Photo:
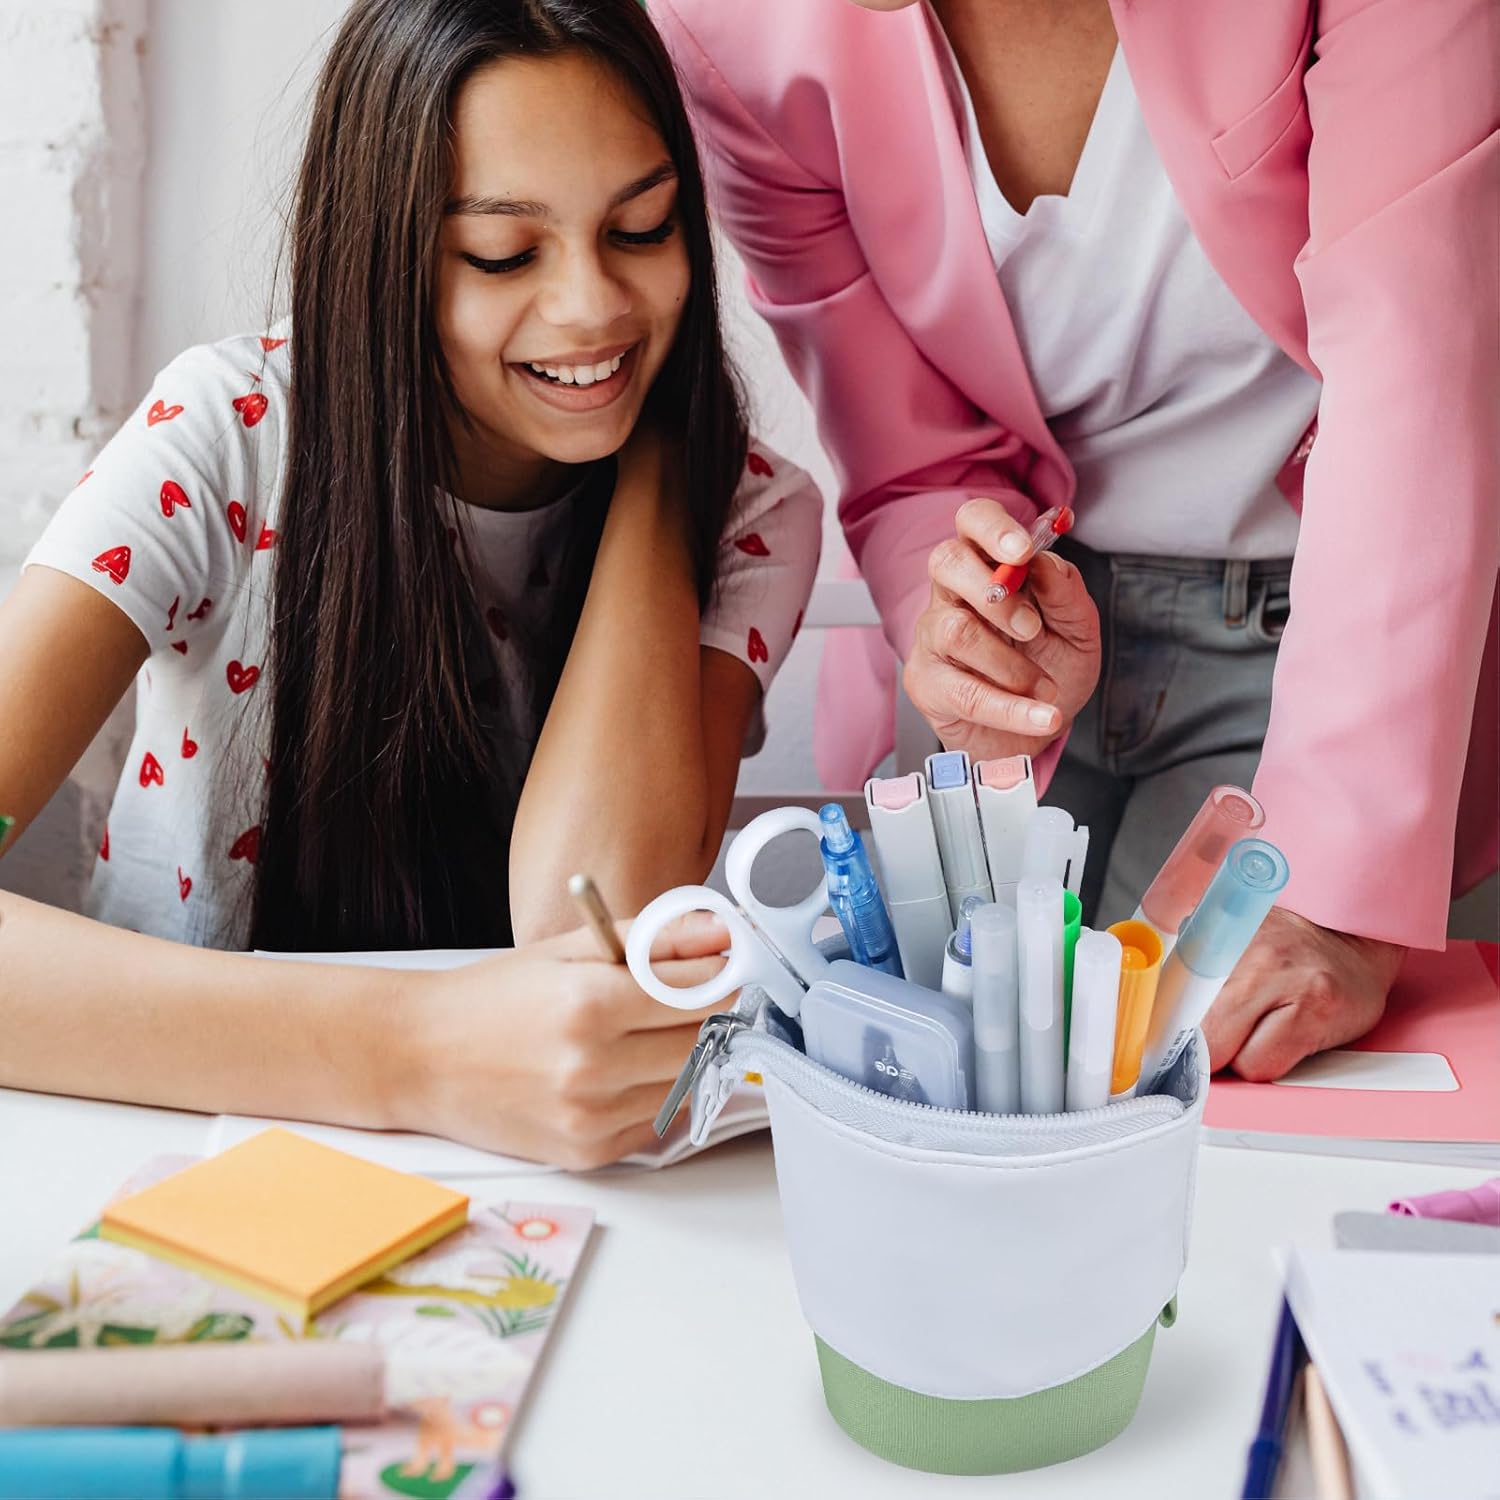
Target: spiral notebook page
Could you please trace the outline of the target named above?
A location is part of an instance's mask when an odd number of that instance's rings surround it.
[[[332,1147],[399,1170],[439,1180],[542,1175],[559,1169],[418,1133],[371,1131],[314,1123],[221,1114],[211,1125],[206,1151],[214,1155],[273,1125],[280,1125]],[[657,1147],[626,1157],[605,1172],[661,1168],[765,1126],[769,1121],[762,1089],[755,1085],[742,1085],[730,1098],[703,1147],[693,1147],[688,1139],[686,1109]],[[257,954],[265,958],[417,970],[452,969],[479,961],[501,950],[462,949],[320,954]]]

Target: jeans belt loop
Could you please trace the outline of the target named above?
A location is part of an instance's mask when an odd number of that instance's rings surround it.
[[[1248,617],[1251,564],[1248,559],[1233,559],[1225,562],[1223,590],[1223,613],[1226,626],[1234,629],[1245,628]]]

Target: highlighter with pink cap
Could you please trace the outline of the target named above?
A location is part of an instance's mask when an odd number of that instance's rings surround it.
[[[982,761],[974,767],[973,780],[987,860],[996,901],[1013,905],[1016,885],[1021,877],[1028,829],[1037,810],[1036,788],[1029,755]]]
[[[1471,1189],[1454,1189],[1415,1196],[1390,1203],[1388,1211],[1395,1214],[1500,1227],[1500,1176],[1483,1182]]]
[[[953,925],[928,791],[924,776],[914,773],[896,778],[871,778],[864,789],[871,830],[881,864],[882,886],[906,979],[935,991],[941,987],[945,950]]]
[[[1143,921],[1153,928],[1162,940],[1163,958],[1171,952],[1183,923],[1199,904],[1231,845],[1265,825],[1265,811],[1248,791],[1225,784],[1214,787],[1144,895],[1132,920]]]

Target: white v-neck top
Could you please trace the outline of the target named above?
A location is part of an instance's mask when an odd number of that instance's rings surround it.
[[[971,97],[941,27],[933,17],[963,109],[967,155],[983,226],[1043,415],[1077,472],[1076,537],[1099,551],[1252,560],[1292,555],[1298,520],[1273,480],[1316,414],[1321,385],[1279,349],[1236,300],[1194,237],[1148,133],[1121,49],[1117,48],[1069,193],[1038,196],[1023,216],[1000,192],[985,154]]]

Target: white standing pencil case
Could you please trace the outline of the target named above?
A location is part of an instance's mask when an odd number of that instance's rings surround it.
[[[829,1411],[855,1440],[884,1459],[925,1470],[970,1474],[1010,1472],[1065,1460],[1107,1443],[1128,1425],[1138,1404],[1158,1325],[1170,1326],[1188,1245],[1200,1120],[1208,1084],[1201,1034],[1174,1066],[1163,1092],[1068,1115],[997,1115],[941,1109],[888,1097],[823,1068],[798,1050],[765,1007],[742,1006],[739,1014],[705,1023],[712,1040],[691,1099],[694,1135],[705,1134],[719,1105],[748,1071],[764,1077],[788,1247],[801,1307],[813,1331]]]

